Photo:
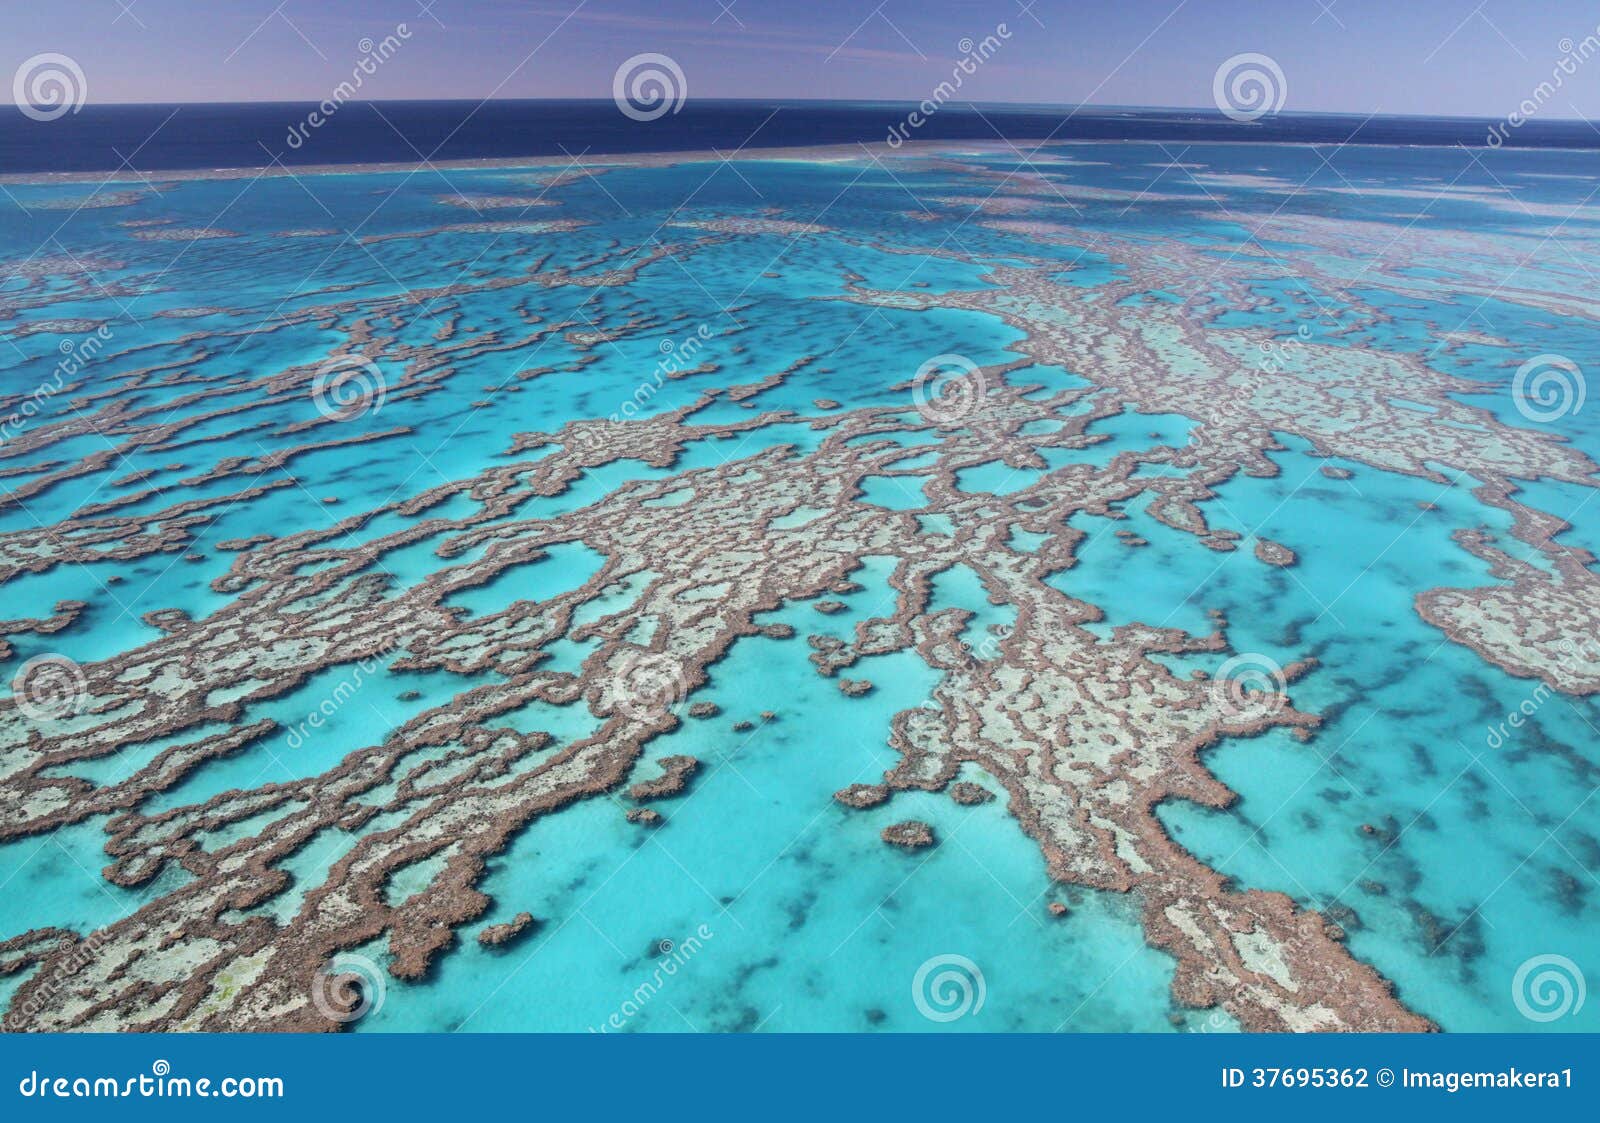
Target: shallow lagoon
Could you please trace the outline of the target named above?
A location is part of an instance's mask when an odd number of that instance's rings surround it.
[[[699,236],[673,224],[771,204],[830,233],[721,239],[680,268],[644,269],[630,286],[545,290],[536,301],[476,293],[452,311],[436,300],[397,316],[395,340],[425,341],[457,326],[540,340],[533,355],[488,352],[415,398],[397,394],[340,436],[411,429],[397,440],[308,452],[258,477],[284,485],[251,503],[230,502],[237,481],[200,485],[184,496],[215,500],[190,554],[56,567],[15,579],[5,592],[34,612],[63,599],[91,602],[80,621],[56,635],[19,634],[0,674],[47,650],[94,662],[159,638],[138,616],[174,606],[202,619],[230,600],[209,586],[233,561],[217,543],[260,531],[316,529],[507,462],[515,435],[623,411],[648,418],[811,359],[782,384],[704,407],[692,420],[719,424],[786,410],[810,418],[820,397],[849,409],[902,406],[912,357],[956,351],[983,365],[1011,360],[1016,331],[977,313],[866,308],[837,300],[846,281],[910,293],[982,288],[984,270],[943,257],[884,253],[874,241],[935,248],[944,234],[886,174],[760,162],[626,171],[553,188],[532,218],[579,218],[587,228],[507,236],[465,230],[360,243],[474,220],[437,196],[513,189],[508,172],[313,177],[316,207],[292,180],[261,180],[225,219],[238,238],[181,244],[136,241],[120,223],[132,216],[203,226],[238,185],[190,181],[130,208],[79,211],[65,237],[113,262],[101,275],[129,286],[115,301],[91,289],[53,302],[50,317],[113,321],[129,366],[173,363],[208,377],[241,377],[323,357],[337,335],[310,321],[245,333],[205,355],[179,337],[227,321],[246,328],[325,303],[341,285],[369,297],[591,256],[600,237],[628,244]],[[889,720],[928,697],[932,673],[910,654],[860,664],[877,689],[851,700],[805,662],[804,635],[838,635],[888,608],[890,560],[869,558],[837,617],[797,603],[769,617],[796,626],[796,640],[741,639],[699,695],[723,708],[653,742],[636,778],[663,756],[689,752],[703,767],[654,833],[624,821],[621,798],[594,799],[530,826],[492,864],[482,887],[496,904],[418,984],[389,981],[386,1001],[359,1030],[600,1027],[657,968],[663,942],[710,932],[668,985],[625,1020],[625,1029],[1170,1030],[1172,962],[1144,944],[1133,899],[1050,886],[1038,848],[996,802],[971,808],[918,792],[864,812],[838,806],[831,792],[890,767]],[[1594,702],[1549,697],[1512,736],[1497,732],[1535,693],[1420,621],[1411,599],[1425,587],[1493,583],[1485,566],[1450,540],[1453,530],[1505,530],[1467,492],[1351,465],[1352,480],[1329,480],[1291,437],[1275,478],[1234,477],[1203,507],[1214,525],[1270,538],[1298,552],[1291,570],[1204,548],[1127,504],[1127,520],[1074,520],[1089,535],[1055,587],[1104,609],[1108,621],[1210,631],[1209,608],[1227,613],[1234,649],[1322,663],[1291,694],[1325,723],[1307,744],[1278,734],[1218,746],[1206,761],[1241,798],[1225,812],[1171,804],[1160,815],[1179,842],[1244,886],[1276,889],[1340,919],[1354,952],[1396,982],[1401,998],[1448,1029],[1600,1029],[1600,1003],[1548,1028],[1526,1022],[1511,1004],[1509,978],[1530,955],[1592,947],[1600,831]],[[99,819],[0,845],[0,937],[52,922],[88,931],[183,883],[175,866],[135,892],[99,880],[105,824]],[[139,809],[148,815],[238,788],[314,774],[475,680],[382,670],[306,749],[225,757]],[[1476,310],[1502,334],[1600,366],[1590,328],[1498,299],[1469,310],[1449,297],[1361,290],[1393,319],[1319,341],[1408,351],[1499,390],[1511,374],[1499,348],[1440,349],[1440,331]],[[302,441],[283,427],[312,414],[296,399],[201,423],[176,447],[151,447],[0,515],[0,530],[22,530],[138,490],[113,479],[140,470],[168,483],[228,455],[265,457]],[[516,517],[546,519],[600,500],[616,488],[790,445],[803,455],[825,435],[799,422],[687,447],[671,470],[623,460],[585,473],[561,496],[528,498]],[[961,472],[963,491],[1006,495],[1060,467],[1188,439],[1187,417],[1126,413],[1088,426],[1107,440],[1020,473],[994,461]],[[921,963],[951,953],[980,965],[987,990],[983,1011],[951,1024],[920,1015],[909,984]],[[995,259],[1060,258],[1063,282],[1085,297],[1120,274],[1109,262],[966,221],[958,248]],[[570,589],[594,570],[575,550],[455,598],[478,614]],[[1192,239],[1233,228],[1180,201],[1156,200],[1087,213],[1087,226]],[[1257,307],[1216,321],[1291,337],[1326,293],[1308,293],[1264,267]],[[1347,173],[1394,187],[1459,173],[1448,153],[1351,150],[1340,160]],[[1207,145],[1192,156],[1220,175],[1271,168],[1294,183],[1319,171],[1314,153]],[[1599,549],[1592,492],[1534,480],[1524,497],[1573,521],[1566,541]],[[935,583],[935,606],[974,610],[968,643],[1010,620],[962,569]],[[297,884],[261,909],[284,921],[351,839],[318,840],[286,863]],[[1119,147],[1082,146],[1110,159],[1073,168],[1074,180],[1136,192],[1149,182]],[[533,704],[502,723],[571,740],[593,729],[588,713]],[[380,559],[401,585],[463,560],[438,558],[443,531]],[[337,669],[247,713],[294,725],[345,672]],[[703,335],[705,370],[639,398],[663,355]],[[460,495],[414,518],[388,513],[336,541],[345,546],[476,506]],[[924,818],[944,842],[933,852],[902,853],[877,839],[885,824]],[[527,909],[543,923],[505,951],[479,948],[472,933]],[[922,506],[915,479],[876,477],[861,500],[899,510]],[[54,335],[19,337],[19,379],[49,370]],[[153,744],[68,772],[99,782],[154,756]],[[1282,193],[1228,186],[1227,206],[1243,215],[1272,213]],[[1554,423],[1590,454],[1600,453],[1593,411]],[[637,334],[587,347],[572,333],[632,316]],[[1038,397],[1085,384],[1070,372],[1031,367],[1012,380],[1046,383]],[[1319,196],[1325,214],[1372,219],[1362,198]],[[1548,165],[1549,155],[1497,153],[1499,174]],[[182,410],[181,381],[140,394],[139,402]],[[0,214],[0,246],[28,246],[26,221]],[[915,193],[950,193],[945,173],[905,172]],[[1485,208],[1466,201],[1436,213],[1444,223],[1482,222]],[[159,318],[226,298],[233,317]],[[1494,392],[1470,400],[1518,425],[1510,398]],[[112,509],[144,518],[167,504],[159,494]],[[1536,234],[1538,220],[1496,211],[1497,225]],[[355,237],[273,237],[330,224]],[[1382,220],[1405,224],[1404,201],[1389,197]],[[52,452],[74,458],[97,451],[88,438]],[[574,670],[584,652],[562,648],[551,664]],[[675,216],[671,201],[699,185],[692,210]],[[1114,530],[1133,530],[1149,544],[1129,548]],[[1220,1028],[1186,1012],[1181,1028]]]

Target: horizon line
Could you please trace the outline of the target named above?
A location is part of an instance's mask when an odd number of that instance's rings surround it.
[[[1076,113],[1086,111],[1181,112],[1229,120],[1228,116],[1214,106],[1144,105],[1112,103],[1037,102],[1001,100],[946,103],[945,108],[1012,107]],[[484,98],[456,97],[350,98],[341,104],[469,104],[481,107],[493,104],[533,103],[606,105],[614,99],[603,97],[498,97]],[[180,108],[192,106],[317,106],[327,99],[250,98],[229,100],[157,101],[85,101],[72,115],[87,109],[132,108]],[[1349,110],[1279,110],[1261,120],[1310,117],[1341,117],[1380,120],[1495,122],[1504,118],[1471,114],[1367,113]],[[862,98],[846,99],[776,96],[772,97],[705,97],[693,99],[701,104],[772,104],[799,103],[830,105],[863,105],[918,106],[922,101],[906,98]],[[1551,116],[1525,120],[1524,125],[1548,124],[1600,125],[1600,119],[1577,116]],[[7,101],[13,109],[31,103]]]

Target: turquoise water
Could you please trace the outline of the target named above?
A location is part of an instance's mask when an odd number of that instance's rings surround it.
[[[864,812],[841,807],[831,793],[851,782],[873,782],[894,759],[885,742],[891,715],[925,700],[936,679],[917,658],[898,655],[866,660],[855,669],[881,685],[849,706],[835,730],[820,736],[813,715],[838,706],[838,688],[783,653],[801,640],[742,640],[702,694],[723,710],[656,741],[637,773],[646,778],[659,757],[687,752],[703,762],[685,795],[656,803],[667,823],[646,834],[623,818],[628,802],[599,799],[533,826],[491,864],[483,889],[497,901],[484,923],[507,920],[524,909],[548,921],[521,944],[489,951],[470,942],[448,957],[425,987],[394,982],[383,1008],[357,1024],[366,1030],[510,1030],[524,1027],[536,1007],[542,1029],[600,1030],[614,1012],[627,1030],[929,1030],[943,1027],[920,1016],[910,1000],[910,980],[923,960],[952,951],[982,962],[988,996],[984,1010],[951,1026],[972,1031],[1166,1029],[1171,963],[1143,944],[1130,900],[1052,888],[1037,849],[1009,820],[1002,801],[962,808],[943,796],[911,794]],[[663,958],[658,945],[701,934],[702,948],[635,1014],[618,1013]],[[914,816],[929,822],[946,842],[930,855],[893,851],[877,839],[885,824]],[[811,607],[798,605],[769,618],[818,631]],[[1051,918],[1044,905],[1058,899],[1074,904],[1067,919]],[[1117,984],[1106,1002],[1093,992],[1113,974]],[[829,630],[842,630],[856,612],[829,617]],[[1085,965],[1074,977],[1057,973],[1064,959]],[[877,588],[850,596],[868,612]]]
[[[116,388],[144,367],[182,372],[122,394],[123,405],[195,423],[0,509],[0,547],[76,516],[126,519],[148,532],[172,523],[174,502],[201,502],[180,549],[133,558],[28,554],[34,569],[5,579],[3,619],[42,617],[60,600],[89,606],[60,632],[13,631],[0,676],[47,652],[90,665],[162,640],[143,614],[169,608],[206,621],[245,592],[216,585],[238,558],[228,539],[313,534],[316,548],[348,550],[406,530],[416,536],[376,559],[392,595],[494,548],[452,552],[450,520],[476,513],[492,496],[458,490],[414,511],[406,499],[547,455],[515,444],[576,419],[685,417],[690,426],[770,421],[732,436],[687,440],[667,465],[629,458],[584,470],[553,495],[513,481],[514,520],[556,520],[639,482],[668,480],[778,450],[798,460],[829,437],[812,419],[872,409],[908,420],[906,386],[922,357],[956,351],[983,366],[1016,361],[1021,331],[983,312],[914,307],[920,296],[992,289],[987,263],[1045,261],[1076,299],[1095,300],[1129,273],[1111,258],[970,220],[939,256],[951,224],[920,221],[906,195],[987,194],[941,170],[758,162],[626,170],[553,188],[526,220],[575,219],[578,229],[482,232],[438,195],[526,191],[513,171],[367,173],[252,182],[188,180],[132,206],[72,213],[56,237],[93,268],[93,284],[60,265],[38,284],[20,277],[38,245],[37,216],[0,211],[0,255],[19,279],[0,285],[10,412],[89,331],[48,329],[49,321],[105,324],[112,338],[71,394],[45,395],[21,436],[74,415],[77,396]],[[864,557],[837,614],[792,602],[761,619],[794,627],[795,638],[742,637],[691,699],[721,707],[650,741],[630,782],[655,776],[660,758],[688,753],[702,766],[654,830],[627,821],[621,793],[587,799],[518,831],[478,886],[494,902],[416,982],[395,981],[358,1030],[1198,1030],[1232,1028],[1226,1018],[1174,1006],[1171,958],[1145,944],[1136,898],[1054,884],[991,776],[963,774],[1001,797],[973,807],[921,791],[852,811],[831,793],[892,768],[891,719],[928,701],[940,678],[911,650],[864,659],[846,673],[876,686],[851,699],[807,662],[809,635],[851,641],[857,624],[892,611],[894,557]],[[1509,739],[1490,732],[1534,695],[1535,683],[1506,674],[1420,619],[1413,598],[1432,586],[1486,587],[1500,580],[1453,536],[1481,528],[1537,567],[1549,562],[1510,540],[1508,517],[1473,498],[1471,478],[1444,485],[1350,461],[1351,480],[1327,479],[1305,439],[1279,433],[1278,476],[1234,475],[1199,505],[1212,525],[1243,534],[1239,550],[1219,554],[1148,515],[1148,494],[1049,530],[1082,532],[1075,563],[1049,574],[1049,585],[1106,613],[1100,630],[1134,622],[1208,634],[1220,609],[1233,650],[1320,663],[1290,694],[1324,723],[1308,742],[1277,734],[1222,743],[1204,761],[1241,798],[1226,811],[1170,802],[1157,813],[1176,841],[1245,888],[1275,889],[1339,919],[1354,954],[1394,981],[1402,1001],[1451,1031],[1600,1029],[1600,1001],[1549,1024],[1523,1018],[1509,992],[1520,963],[1557,952],[1590,969],[1600,908],[1600,711],[1593,699],[1551,694]],[[1504,390],[1524,352],[1558,352],[1600,371],[1592,322],[1516,300],[1450,292],[1493,262],[1443,253],[1404,271],[1404,293],[1369,275],[1352,287],[1385,315],[1316,342],[1415,355],[1492,392],[1462,396],[1508,425],[1530,426]],[[359,695],[296,746],[284,740],[353,671],[338,665],[239,716],[280,722],[280,736],[205,765],[135,809],[146,816],[324,772],[469,688],[503,684],[504,675],[384,666],[363,674]],[[0,938],[50,924],[88,934],[187,884],[176,863],[131,891],[104,881],[105,815],[0,843]],[[1407,230],[1426,200],[1213,185],[1229,212],[1199,209],[1205,193],[1066,209],[1039,194],[1041,216],[1094,233],[1202,244],[1243,236],[1242,218],[1286,213]],[[1042,468],[974,461],[955,473],[956,490],[977,501],[1049,482],[1055,472],[1188,442],[1206,402],[1193,414],[1123,412],[1087,423],[1083,448],[1037,447]],[[318,364],[370,308],[381,307],[383,407],[337,425],[299,433],[315,403],[246,383],[298,363]],[[606,563],[595,549],[567,542],[445,600],[474,622],[577,590]],[[961,532],[960,518],[926,510],[939,433],[924,429],[852,438],[912,450],[862,482],[860,503],[900,512],[931,537]],[[1495,186],[1448,150],[1344,149],[1338,171],[1368,188],[1404,189],[1441,179]],[[1211,322],[1295,339],[1309,300],[1336,300],[1263,262],[1250,303]],[[1309,149],[1206,145],[1184,156],[1213,173],[1342,186]],[[918,967],[947,954],[981,965],[986,1001],[971,1017],[931,1021],[911,997]],[[932,581],[932,606],[970,612],[961,640],[978,654],[1015,623],[1016,606],[991,604],[980,573],[958,565]],[[251,911],[286,926],[362,833],[330,828],[283,863],[292,886]],[[621,283],[444,292],[452,282],[521,276],[541,261],[593,280],[661,240],[683,248]],[[1429,229],[1537,241],[1555,221],[1455,198],[1429,211]],[[1560,541],[1600,554],[1600,505],[1583,485],[1531,478],[1518,498],[1573,523]],[[0,457],[16,490],[106,449],[97,435],[36,449],[8,433]],[[1158,150],[1090,145],[1070,182],[1137,193]],[[598,724],[580,702],[532,702],[489,723],[570,744]],[[111,785],[208,726],[50,772]],[[683,224],[769,210],[825,231],[724,236]],[[1091,386],[1078,372],[1034,365],[1011,375],[1035,403]],[[1600,156],[1498,152],[1489,161],[1500,180],[1560,162],[1592,176]],[[139,241],[123,222],[152,219],[237,233],[215,242]],[[878,832],[906,818],[929,822],[942,844],[928,852],[884,846]],[[1596,402],[1547,429],[1600,457]],[[480,947],[475,932],[528,910],[539,924],[502,950]],[[551,641],[540,671],[579,674],[593,641]],[[1579,202],[1582,181],[1526,180],[1527,201]],[[689,940],[699,941],[665,986],[640,1003],[636,988]],[[644,579],[609,590],[574,618],[591,623],[637,596]],[[845,298],[848,283],[907,294],[907,307],[864,307]],[[1528,289],[1572,287],[1560,260],[1529,263]],[[438,867],[418,864],[386,890],[394,906],[425,887]],[[1440,335],[1462,323],[1515,345],[1442,347]],[[1020,428],[1021,441],[1050,439],[1087,399]],[[1255,536],[1291,547],[1299,564],[1276,570],[1252,556]],[[396,357],[421,346],[461,347],[427,373]],[[189,484],[232,456],[257,461],[251,473]],[[1156,289],[1121,301],[1126,316],[1181,298]],[[667,354],[692,371],[639,395]],[[1034,554],[1052,535],[1017,526],[1008,541]],[[243,827],[198,838],[212,852],[247,836]],[[211,379],[238,388],[198,404],[189,396]],[[773,526],[800,530],[818,511],[803,506]],[[305,443],[382,436],[288,455]],[[1224,653],[1180,664],[1215,671]],[[339,237],[276,237],[326,227]],[[687,488],[649,506],[686,503]]]

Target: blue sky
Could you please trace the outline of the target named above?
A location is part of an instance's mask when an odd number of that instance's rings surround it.
[[[1570,44],[1600,36],[1600,5],[1573,0],[1127,0],[1111,3],[1029,0],[633,0],[141,0],[7,0],[0,16],[0,71],[11,73],[38,52],[65,53],[83,69],[91,102],[321,99],[356,66],[362,39],[380,40],[405,23],[411,38],[362,88],[373,98],[609,97],[617,64],[640,52],[666,53],[683,68],[690,97],[822,97],[919,100],[951,72],[963,39],[981,39],[1005,23],[1011,38],[963,87],[963,97],[984,101],[1211,106],[1211,79],[1224,58],[1255,51],[1274,58],[1286,77],[1288,109],[1505,116],[1550,76]],[[1600,59],[1597,53],[1541,108],[1540,117],[1600,117]]]

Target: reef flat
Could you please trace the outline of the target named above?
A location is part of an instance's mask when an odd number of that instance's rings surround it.
[[[1583,406],[1600,298],[1592,277],[1600,215],[1581,187],[1600,155],[1392,149],[1060,144],[1025,153],[973,145],[771,159],[658,160],[11,185],[1,227],[0,660],[0,996],[9,1030],[321,1030],[374,1028],[1396,1030],[1531,1028],[1519,968],[1577,948],[1600,914],[1599,628],[1600,431]],[[955,1017],[935,983],[953,964],[963,975]]]

